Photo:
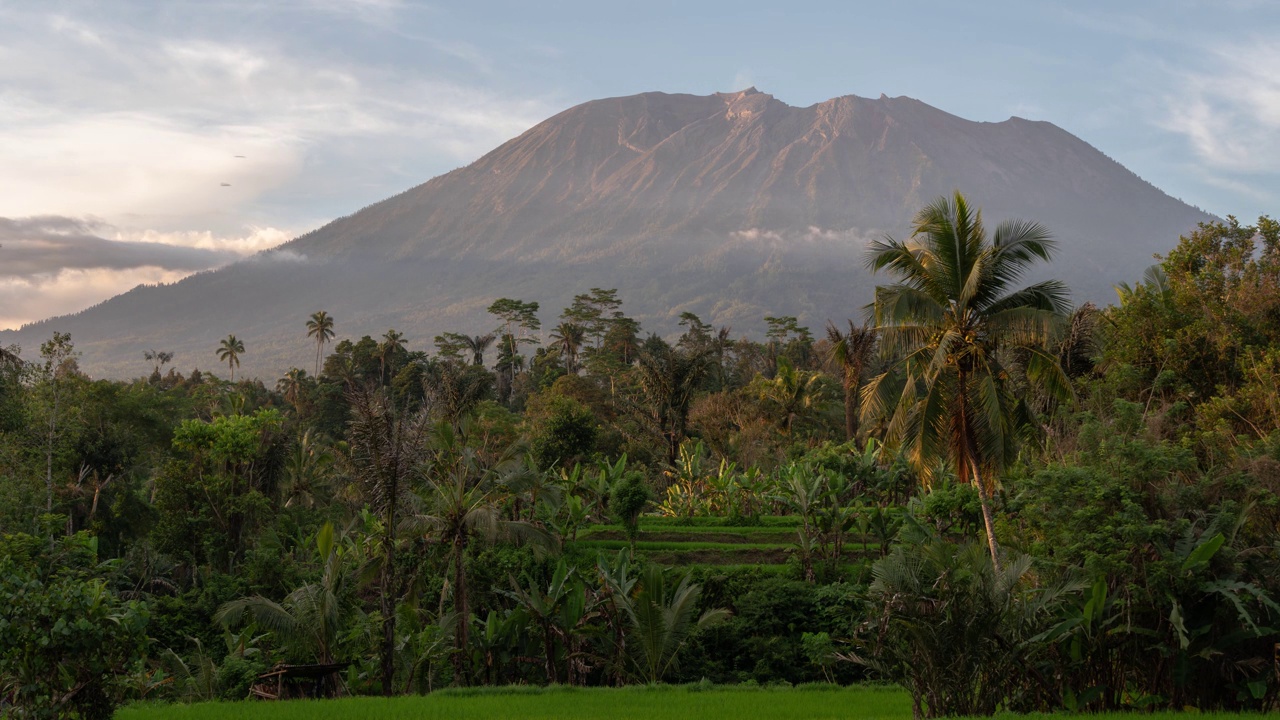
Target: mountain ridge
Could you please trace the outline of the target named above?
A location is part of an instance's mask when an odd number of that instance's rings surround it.
[[[1182,233],[1213,217],[1170,197],[1081,139],[1051,123],[1013,117],[996,123],[965,120],[912,98],[842,96],[800,108],[753,89],[704,96],[653,92],[590,101],[562,111],[477,159],[240,263],[157,288],[137,288],[74,316],[45,321],[0,335],[0,341],[36,345],[33,338],[66,327],[85,353],[85,367],[110,375],[138,374],[144,348],[178,349],[180,365],[211,367],[217,339],[234,332],[248,344],[244,371],[277,377],[289,365],[305,365],[304,319],[319,308],[338,316],[340,336],[377,335],[394,325],[424,348],[432,336],[446,330],[480,332],[495,324],[483,311],[493,298],[508,296],[540,301],[547,325],[574,294],[594,286],[613,287],[649,331],[670,332],[684,309],[742,331],[758,329],[765,314],[796,315],[812,326],[859,315],[875,283],[861,267],[865,241],[884,233],[906,234],[912,213],[934,198],[960,188],[992,221],[1015,216],[1040,221],[1060,238],[1059,261],[1043,271],[1072,284],[1077,300],[1107,301],[1112,283],[1133,279]]]

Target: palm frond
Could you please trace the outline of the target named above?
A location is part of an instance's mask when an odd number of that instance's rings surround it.
[[[1054,399],[1065,404],[1075,403],[1074,389],[1067,374],[1063,369],[1057,357],[1038,347],[1027,347],[1026,375],[1028,380]]]
[[[983,312],[990,316],[1013,308],[1028,307],[1064,315],[1070,311],[1070,291],[1061,281],[1048,280],[1039,282],[1001,297],[992,300],[983,307]]]

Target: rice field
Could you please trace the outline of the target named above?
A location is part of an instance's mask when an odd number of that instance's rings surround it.
[[[898,688],[840,688],[829,686],[786,688],[703,687],[681,686],[610,688],[488,688],[442,691],[426,696],[273,702],[255,701],[185,705],[137,705],[117,711],[116,720],[211,720],[227,718],[250,720],[504,720],[509,718],[525,720],[683,720],[687,719],[766,720],[910,720],[910,698]]]
[[[426,696],[273,702],[253,701],[183,705],[140,704],[119,710],[115,716],[117,720],[477,720],[695,720],[908,720],[912,717],[910,699],[902,689],[886,687],[840,687],[821,685],[780,688],[693,685],[677,686],[610,688],[554,688],[518,687],[445,690]],[[1162,712],[1154,713],[1107,713],[1089,716],[1094,720],[1182,720],[1188,713]],[[1280,717],[1221,713],[1194,713],[1195,720],[1241,720],[1245,718]],[[1005,717],[1032,720],[1062,717],[1034,714]]]
[[[647,516],[641,519],[639,536],[634,549],[647,560],[665,565],[749,566],[772,567],[784,566],[796,548],[798,519],[792,516],[768,516],[754,519],[749,525],[739,525],[728,519],[712,517],[676,518]],[[615,525],[592,525],[583,529],[571,545],[578,550],[616,552],[630,546],[621,529]],[[845,556],[851,561],[878,551],[878,545],[865,544],[860,537],[850,535],[845,545]]]

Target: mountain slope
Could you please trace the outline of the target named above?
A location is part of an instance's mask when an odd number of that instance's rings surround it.
[[[305,317],[322,307],[337,317],[339,337],[401,329],[422,348],[440,331],[487,331],[494,323],[483,310],[500,295],[540,301],[548,324],[575,294],[594,286],[619,288],[627,310],[653,331],[670,332],[682,310],[743,332],[760,327],[765,314],[795,314],[815,328],[830,318],[858,317],[875,284],[862,268],[864,242],[885,232],[904,233],[915,210],[937,196],[960,188],[992,221],[1015,216],[1045,223],[1061,241],[1058,261],[1044,273],[1068,281],[1079,300],[1110,301],[1112,283],[1133,278],[1183,233],[1211,217],[1162,193],[1086,143],[1051,124],[1014,118],[998,123],[969,122],[909,98],[842,97],[800,109],[753,90],[705,97],[654,93],[588,102],[555,115],[476,161],[242,263],[164,287],[137,289],[82,313],[0,335],[0,342],[34,347],[55,329],[71,332],[91,371],[123,376],[142,372],[144,348],[176,349],[178,367],[213,367],[216,341],[231,332],[246,340],[245,372],[275,378],[290,365],[306,365]]]

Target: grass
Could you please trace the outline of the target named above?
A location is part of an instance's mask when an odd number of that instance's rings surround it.
[[[896,688],[840,688],[819,685],[788,688],[713,687],[681,686],[611,688],[489,688],[440,692],[427,696],[391,698],[352,698],[318,701],[207,703],[192,705],[138,705],[117,711],[116,720],[212,720],[226,718],[249,720],[339,720],[371,718],[391,720],[493,720],[519,718],[523,720],[580,719],[640,720],[713,719],[810,720],[845,718],[863,720],[907,720],[912,716],[908,695]]]
[[[677,686],[610,688],[543,688],[526,686],[445,690],[427,696],[274,702],[252,701],[187,705],[139,704],[119,710],[114,717],[118,720],[351,720],[370,718],[381,720],[589,720],[604,718],[620,720],[747,720],[909,720],[912,716],[909,696],[899,688],[813,685],[784,688],[691,685]],[[1093,720],[1181,720],[1188,714],[1168,711],[1152,713],[1102,713],[1088,716]],[[1238,720],[1273,716],[1196,712],[1196,720]],[[1025,720],[1062,718],[1058,715],[1034,714],[1003,717]]]

